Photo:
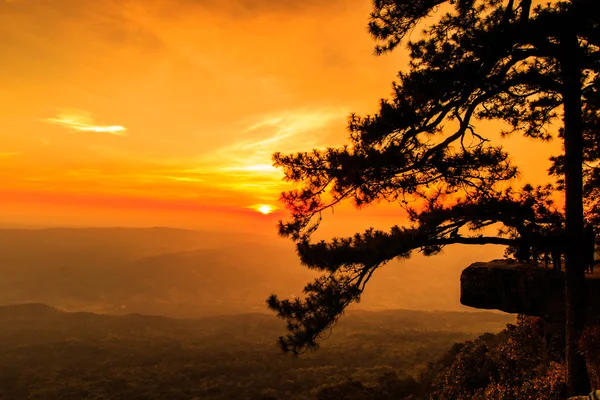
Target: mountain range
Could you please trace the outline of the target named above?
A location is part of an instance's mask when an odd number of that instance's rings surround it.
[[[259,236],[162,228],[54,228],[37,230],[19,229],[0,229],[0,305],[24,303],[47,303],[64,310],[120,314],[137,313],[178,317],[195,317],[252,312],[266,312],[265,300],[272,292],[284,297],[301,296],[303,286],[319,274],[300,265],[292,243],[279,239],[269,239]],[[471,262],[485,260],[485,254],[479,247],[469,252],[450,251],[440,256],[427,258],[418,255],[411,260],[391,263],[376,273],[369,285],[358,308],[376,310],[386,309],[465,310],[458,302],[458,278],[461,270]]]

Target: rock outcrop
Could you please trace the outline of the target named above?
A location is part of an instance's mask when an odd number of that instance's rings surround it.
[[[548,269],[534,265],[521,263],[511,260],[496,260],[489,262],[477,262],[466,268],[461,275],[461,304],[482,309],[495,309],[508,312],[540,317],[546,322],[547,329],[564,329],[565,315],[565,275],[563,271]],[[597,347],[600,342],[600,273],[586,275],[586,289],[588,293],[587,317],[586,342],[582,344],[585,355],[591,384],[596,389],[600,387],[600,356],[598,356]],[[592,398],[587,396],[571,397],[571,400]]]
[[[461,275],[461,304],[482,309],[495,309],[511,313],[516,313],[541,317],[549,323],[565,321],[564,272],[509,260],[496,260],[489,262],[477,262],[464,269]],[[588,294],[588,323],[593,324],[600,323],[600,274],[588,275],[586,282]]]

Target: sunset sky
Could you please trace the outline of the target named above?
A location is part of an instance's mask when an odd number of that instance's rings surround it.
[[[407,66],[405,50],[379,57],[373,55],[374,44],[366,29],[371,4],[369,0],[298,1],[240,0],[0,0],[0,175],[0,225],[47,226],[169,226],[193,228],[256,230],[275,233],[275,221],[285,216],[278,203],[279,193],[287,187],[281,180],[281,172],[271,167],[271,156],[274,151],[292,152],[343,144],[347,135],[346,118],[351,111],[364,115],[376,111],[379,98],[388,96],[396,73]],[[372,225],[382,229],[402,221],[398,207],[385,206],[358,212],[343,206],[332,220],[331,232],[349,234]],[[523,179],[543,182],[549,154],[560,151],[560,143],[543,144],[515,137],[504,143],[522,168]],[[495,131],[498,125],[481,124]]]

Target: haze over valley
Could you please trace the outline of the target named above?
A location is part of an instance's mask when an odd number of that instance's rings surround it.
[[[163,228],[55,228],[34,230],[20,229],[0,229],[0,304],[43,303],[64,310],[119,314],[136,313],[177,317],[187,317],[254,312],[268,312],[264,301],[272,293],[288,297],[301,296],[304,285],[314,279],[319,273],[301,266],[292,244],[285,240],[241,233],[222,233]],[[468,310],[459,303],[459,272],[472,262],[485,258],[498,249],[479,247],[466,253],[454,248],[435,258],[428,258],[417,255],[410,260],[389,263],[375,274],[361,302],[351,309],[379,310],[388,309],[447,310]]]

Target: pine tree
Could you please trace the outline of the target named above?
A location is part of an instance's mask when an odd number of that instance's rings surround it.
[[[342,147],[288,155],[274,154],[274,165],[283,168],[287,180],[300,184],[299,188],[282,194],[282,200],[290,211],[292,219],[280,223],[279,232],[297,242],[297,250],[304,266],[322,271],[323,275],[305,287],[306,299],[282,300],[272,295],[267,304],[288,322],[288,335],[279,339],[283,350],[298,353],[317,347],[320,336],[331,327],[351,302],[357,301],[375,270],[394,258],[408,258],[415,249],[432,256],[449,244],[494,244],[522,246],[527,234],[564,221],[567,236],[566,263],[567,344],[566,348],[567,392],[584,394],[589,385],[583,360],[576,347],[585,322],[585,283],[582,241],[584,226],[584,192],[591,210],[600,172],[590,160],[597,160],[599,136],[598,91],[600,84],[600,2],[596,0],[556,1],[532,7],[532,0],[374,0],[369,25],[370,34],[377,40],[376,54],[384,54],[406,43],[411,57],[408,71],[400,72],[390,99],[382,100],[377,114],[363,117],[353,114],[349,118],[350,143]],[[564,154],[555,156],[550,173],[559,177],[557,189],[565,192],[565,213],[555,210],[551,198],[554,187],[507,189],[519,172],[499,143],[493,143],[489,133],[476,129],[477,120],[500,120],[509,127],[502,135],[520,135],[544,141],[557,136],[564,142]],[[323,212],[348,199],[358,207],[381,201],[398,202],[408,211],[410,225],[392,227],[388,233],[371,229],[349,238],[335,238],[328,242],[311,242],[311,234],[318,228]],[[481,229],[500,222],[505,228],[497,235],[485,235]],[[561,125],[558,135],[552,129]]]

